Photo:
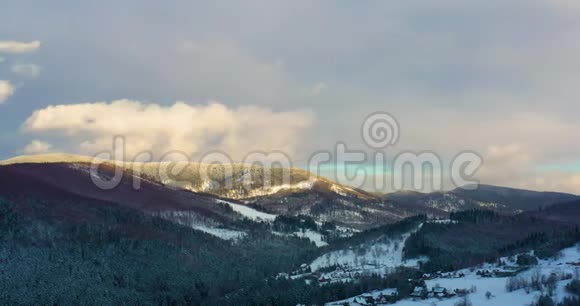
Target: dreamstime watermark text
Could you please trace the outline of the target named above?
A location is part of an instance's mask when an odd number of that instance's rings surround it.
[[[314,178],[320,176],[330,177],[341,184],[355,188],[396,191],[406,189],[439,191],[444,189],[444,177],[455,187],[474,189],[480,184],[475,177],[484,160],[477,152],[470,150],[457,152],[451,160],[446,162],[435,152],[430,150],[415,151],[403,150],[394,155],[393,147],[397,145],[401,136],[401,126],[394,116],[385,112],[376,112],[367,116],[360,127],[361,138],[366,146],[367,150],[351,150],[345,142],[337,142],[332,150],[318,151],[311,154],[305,163],[297,165],[287,153],[280,151],[263,152],[259,151],[250,152],[241,160],[235,161],[225,152],[217,151],[209,152],[194,160],[188,153],[175,150],[156,157],[150,150],[127,156],[126,147],[128,139],[122,136],[115,136],[112,142],[112,149],[95,155],[90,167],[91,178],[94,184],[102,189],[114,189],[130,178],[133,189],[140,189],[146,163],[156,162],[155,173],[146,173],[162,183],[180,186],[192,186],[203,182],[202,190],[218,189],[229,190],[237,188],[271,188],[278,185],[289,185],[293,184],[292,167],[302,168]],[[192,164],[198,165],[194,169],[196,173],[191,172]]]

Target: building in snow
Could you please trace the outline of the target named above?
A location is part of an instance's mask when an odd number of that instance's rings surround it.
[[[418,298],[424,299],[425,298],[428,296],[428,293],[425,287],[420,286],[416,286],[413,291],[410,295],[410,297],[417,299]]]
[[[445,288],[440,286],[436,286],[432,288],[431,294],[433,297],[440,298],[445,298],[449,296],[448,290]]]
[[[396,289],[387,289],[385,290],[384,290],[376,297],[375,302],[381,304],[387,304],[394,303],[397,301],[398,297],[398,290]]]

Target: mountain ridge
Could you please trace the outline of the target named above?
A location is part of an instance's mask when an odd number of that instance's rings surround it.
[[[398,202],[404,205],[411,206],[438,209],[445,212],[451,212],[468,209],[490,209],[506,213],[516,213],[524,211],[531,211],[559,203],[580,199],[580,196],[568,193],[549,191],[534,191],[530,190],[484,184],[480,184],[476,189],[471,188],[459,187],[449,191],[439,191],[428,193],[422,193],[414,191],[402,191],[386,194],[384,197]]]
[[[232,199],[241,199],[276,193],[285,190],[308,189],[316,188],[329,189],[337,193],[341,193],[366,199],[374,199],[378,197],[364,190],[343,185],[299,168],[287,168],[275,167],[267,168],[255,165],[236,163],[225,165],[206,164],[195,162],[168,161],[164,162],[131,162],[115,160],[106,160],[96,159],[100,163],[122,167],[126,171],[142,173],[144,177],[152,179],[160,183],[177,187],[200,193],[208,193]],[[0,161],[0,166],[19,164],[53,164],[57,163],[85,165],[94,162],[96,158],[80,155],[55,153],[53,154],[24,155]],[[180,173],[174,174],[177,166]],[[245,187],[253,192],[244,191]],[[270,177],[270,184],[266,181]]]
[[[46,186],[78,196],[89,197],[108,202],[118,203],[151,212],[197,210],[203,216],[217,214],[214,218],[227,225],[233,218],[215,203],[220,199],[226,199],[272,215],[299,216],[309,216],[321,222],[333,222],[341,226],[362,230],[398,221],[410,216],[421,214],[436,218],[445,218],[452,212],[473,209],[485,209],[507,214],[514,214],[526,211],[534,211],[554,204],[580,199],[577,195],[554,192],[541,192],[489,185],[480,185],[478,189],[470,190],[459,188],[442,192],[422,193],[415,191],[401,191],[381,196],[340,184],[297,168],[284,169],[279,167],[266,168],[255,165],[234,164],[229,168],[223,165],[177,162],[134,163],[108,160],[101,160],[97,176],[107,179],[113,177],[115,167],[122,167],[123,177],[119,186],[112,191],[99,190],[91,181],[91,163],[94,159],[85,155],[58,154],[22,156],[0,162],[0,171],[11,171],[21,176],[21,185],[26,185],[26,178],[46,185],[37,187],[40,191]],[[139,180],[142,193],[131,189],[135,180]],[[7,188],[11,183],[7,181],[1,194],[11,193]],[[23,187],[11,185],[14,190]],[[28,192],[22,188],[21,193]]]
[[[223,167],[193,163],[172,164],[168,163],[155,163],[127,164],[115,161],[102,161],[96,174],[91,169],[90,158],[80,156],[55,154],[16,158],[3,162],[0,166],[0,175],[4,180],[0,189],[0,195],[17,196],[35,193],[48,198],[56,194],[65,199],[87,198],[120,204],[130,208],[174,218],[177,222],[198,225],[199,220],[209,218],[209,224],[225,226],[241,218],[224,208],[223,199],[251,207],[265,213],[293,216],[307,215],[323,222],[334,222],[350,228],[363,229],[399,220],[410,215],[395,207],[389,202],[364,191],[337,184],[327,179],[315,176],[301,169],[291,169],[287,172],[290,177],[289,184],[281,180],[285,169],[277,168],[266,169],[255,166],[248,168],[236,164],[229,174]],[[118,186],[110,190],[102,190],[91,181],[96,177],[107,181],[113,177],[119,165],[123,174]],[[206,186],[209,179],[201,179],[200,170],[206,171],[218,185],[224,186],[231,181],[233,188]],[[271,186],[263,187],[266,175],[271,177]],[[183,168],[181,172],[173,172],[175,165]],[[138,179],[138,191],[133,187]],[[159,174],[159,170],[166,172],[166,176]],[[34,187],[29,185],[34,182]]]

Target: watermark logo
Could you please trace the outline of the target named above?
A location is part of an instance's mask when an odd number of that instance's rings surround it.
[[[369,115],[364,121],[361,127],[361,136],[366,145],[374,149],[380,150],[396,144],[399,139],[400,127],[398,122],[391,114],[384,112],[377,112]]]

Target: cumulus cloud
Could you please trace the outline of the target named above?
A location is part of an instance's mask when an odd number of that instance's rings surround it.
[[[533,165],[535,158],[530,154],[530,150],[523,145],[519,144],[508,144],[504,145],[492,145],[487,148],[483,155],[484,160],[484,164],[479,172],[479,177],[485,182],[493,182],[496,184],[504,184],[508,182],[513,186],[518,185],[520,186],[528,184],[531,177],[531,173],[533,169]]]
[[[574,176],[579,174],[578,167],[571,166],[565,169],[567,165],[576,165],[579,161],[580,144],[574,140],[580,133],[580,123],[574,120],[567,120],[565,114],[558,115],[542,112],[519,111],[515,113],[491,111],[466,112],[455,110],[430,110],[425,115],[414,112],[405,113],[392,110],[400,124],[401,138],[397,146],[390,148],[392,153],[409,150],[414,152],[429,151],[435,152],[445,161],[450,161],[459,153],[465,151],[476,152],[483,157],[484,164],[476,176],[482,183],[537,190],[563,191],[580,194],[580,184],[575,184]],[[447,189],[458,187],[448,182],[444,182]],[[544,167],[556,165],[561,167]],[[482,100],[482,105],[486,105]]]
[[[33,64],[16,64],[11,67],[12,72],[22,77],[29,78],[33,79],[38,78],[41,72],[41,67],[37,65]]]
[[[161,4],[136,16],[131,5],[115,5],[120,14],[112,16],[104,5],[88,12],[80,8],[70,8],[86,21],[67,35],[54,35],[54,29],[61,29],[57,10],[13,4],[33,18],[12,18],[12,28],[24,33],[36,32],[39,37],[51,37],[51,51],[43,57],[42,65],[62,67],[61,73],[45,80],[27,95],[33,100],[74,101],[80,96],[96,102],[104,96],[137,96],[157,100],[170,100],[181,96],[196,102],[214,99],[244,105],[250,103],[284,109],[305,105],[321,115],[321,124],[308,135],[313,144],[310,151],[332,147],[337,139],[366,149],[360,138],[360,123],[370,112],[387,111],[397,116],[401,124],[401,140],[395,149],[419,151],[432,149],[448,161],[460,150],[476,151],[484,155],[485,163],[482,176],[486,183],[558,190],[550,184],[560,184],[570,191],[575,181],[566,174],[534,171],[537,164],[571,163],[580,156],[580,124],[576,118],[580,110],[578,83],[580,79],[579,0],[502,1],[494,0],[477,2],[445,0],[427,8],[423,2],[376,2],[356,8],[325,3],[246,3],[238,5],[236,18],[221,6],[209,5],[200,10],[197,4],[185,4],[177,10],[164,10]],[[74,141],[97,145],[99,138],[84,130],[74,135]],[[91,33],[71,41],[76,31]],[[14,128],[7,119],[1,129],[9,131]],[[331,84],[332,90],[324,89],[321,80]],[[163,22],[142,22],[152,18],[161,18]],[[40,28],[29,20],[44,20]],[[116,24],[128,24],[121,33]],[[64,128],[55,132],[64,136]]]
[[[568,172],[560,170],[556,170],[544,171],[536,167],[542,163],[540,155],[532,153],[535,151],[525,145],[519,144],[507,144],[505,145],[492,145],[488,147],[484,154],[484,164],[478,173],[478,177],[483,183],[494,184],[526,189],[567,192],[580,194],[580,175],[574,172]]]
[[[29,53],[37,51],[41,45],[40,41],[25,42],[11,41],[0,41],[0,53],[9,53],[14,54],[25,53]]]
[[[38,154],[50,152],[52,145],[46,142],[38,140],[33,140],[21,150],[23,152],[21,153],[30,154]]]
[[[0,104],[4,103],[8,98],[9,97],[14,94],[15,90],[14,86],[8,81],[4,80],[0,80]]]
[[[180,151],[194,157],[215,150],[223,151],[235,160],[239,160],[252,151],[267,151],[280,150],[292,156],[314,121],[309,111],[277,112],[264,108],[253,106],[243,106],[236,108],[229,108],[217,102],[212,102],[206,105],[189,105],[180,101],[170,106],[164,106],[128,100],[117,100],[109,103],[105,102],[51,106],[35,111],[23,124],[24,131],[32,133],[48,133],[60,136],[72,141],[70,150],[85,154],[93,154],[111,149],[114,136],[124,136],[126,143],[126,159],[131,159],[137,154],[144,151],[151,151],[157,159],[169,151]]]

